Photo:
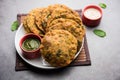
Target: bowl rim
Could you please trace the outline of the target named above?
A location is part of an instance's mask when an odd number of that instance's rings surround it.
[[[41,44],[41,37],[40,36],[33,33],[28,33],[24,35],[20,40],[19,45],[21,49],[25,52],[29,53],[33,53],[39,50],[40,48],[40,44],[39,47],[37,49],[33,50],[29,50],[29,51],[23,48],[22,45],[24,41],[28,38],[35,38],[39,40]],[[35,37],[32,37],[33,36]]]
[[[101,18],[102,18],[103,14],[103,11],[101,7],[95,4],[90,4],[86,6],[82,9],[82,16],[84,16],[88,19],[91,20],[97,20]],[[92,19],[85,16],[84,14],[84,12],[88,9],[90,8],[95,8],[96,9],[100,12],[101,16],[100,17],[96,19]]]

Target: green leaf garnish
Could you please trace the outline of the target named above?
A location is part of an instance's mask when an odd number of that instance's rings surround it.
[[[11,31],[13,31],[17,30],[19,25],[18,21],[14,21],[11,26]]]
[[[93,32],[98,36],[101,37],[105,37],[106,36],[106,32],[104,32],[104,31],[99,29],[95,29]]]
[[[104,9],[108,6],[104,3],[99,3],[99,6]]]

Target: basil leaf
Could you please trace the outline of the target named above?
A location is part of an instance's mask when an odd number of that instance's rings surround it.
[[[14,21],[11,26],[11,31],[13,31],[17,30],[19,25],[18,21]]]
[[[103,3],[99,3],[99,6],[104,9],[108,6],[107,5]]]
[[[105,31],[98,29],[96,29],[92,32],[95,32],[93,33],[100,37],[105,37],[106,36],[106,32],[103,32]]]

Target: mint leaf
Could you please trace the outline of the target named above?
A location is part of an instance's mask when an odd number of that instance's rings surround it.
[[[99,6],[104,9],[108,6],[104,3],[99,3]]]
[[[98,29],[96,29],[92,32],[95,32],[93,33],[100,37],[105,37],[106,36],[106,32],[103,32],[105,31]]]
[[[18,21],[14,21],[11,26],[11,31],[13,31],[17,30],[19,25]]]

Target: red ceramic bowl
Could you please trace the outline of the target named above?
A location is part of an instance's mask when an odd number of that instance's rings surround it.
[[[29,59],[34,59],[40,57],[40,47],[36,48],[38,49],[32,50],[27,50],[22,47],[23,42],[27,39],[30,38],[38,39],[40,42],[41,44],[41,37],[32,33],[28,33],[30,34],[27,34],[21,38],[20,43],[19,44],[23,54],[23,56]]]
[[[89,5],[87,6],[82,10],[82,20],[84,25],[85,24],[86,26],[88,26],[88,27],[95,27],[95,26],[98,26],[101,20],[103,12],[102,12],[102,9],[98,6],[97,5]],[[90,11],[90,9],[92,9],[91,13],[90,12],[88,12],[88,10]],[[87,14],[89,15],[89,17],[86,15]],[[97,12],[96,12],[97,11]],[[91,13],[92,13],[92,14]]]

